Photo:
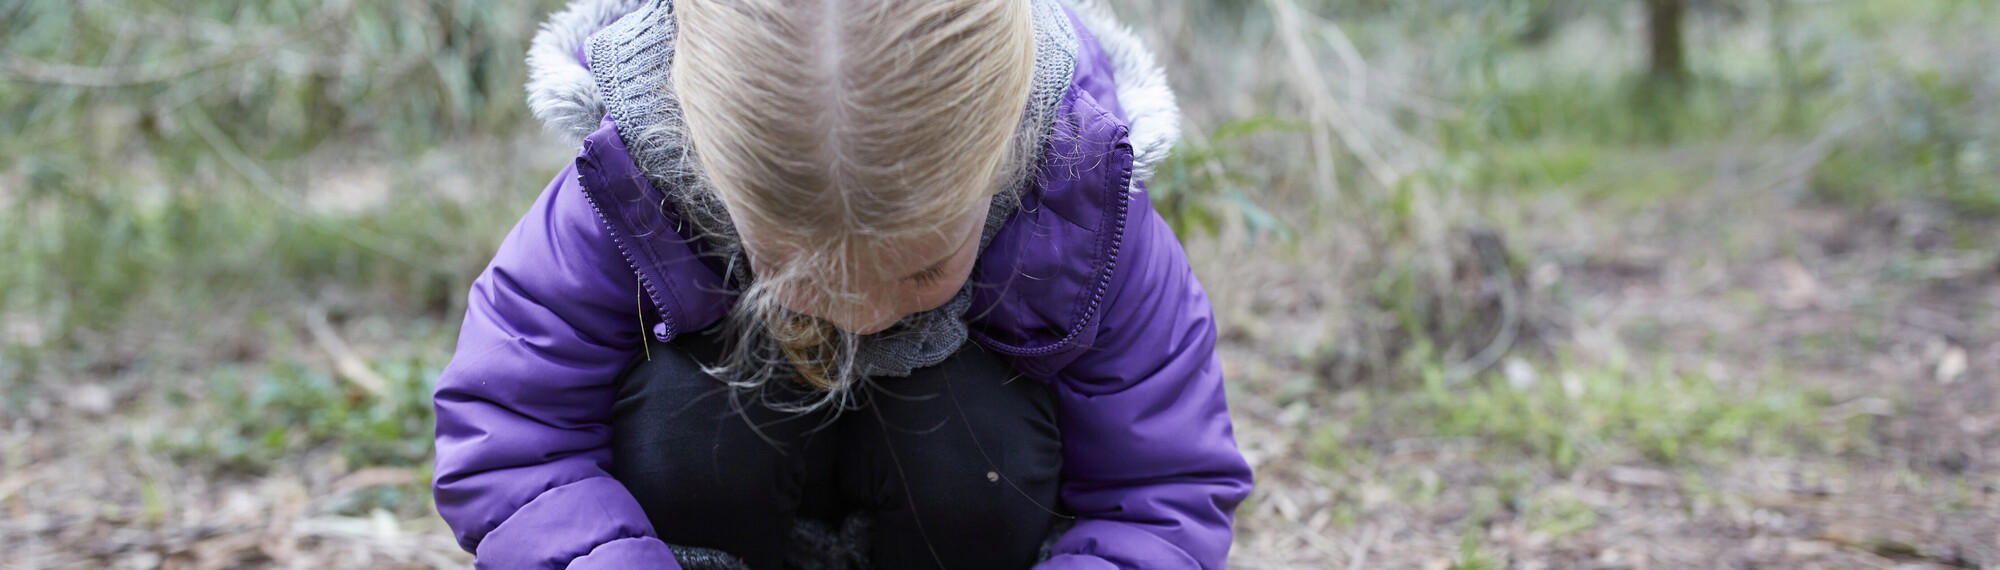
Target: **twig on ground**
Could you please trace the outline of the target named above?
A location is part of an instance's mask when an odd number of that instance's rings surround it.
[[[1355,547],[1351,551],[1351,555],[1347,570],[1359,570],[1366,567],[1368,556],[1380,534],[1380,528],[1372,526],[1363,532]]]
[[[369,467],[352,472],[339,478],[332,483],[328,492],[322,495],[322,499],[341,496],[365,488],[380,486],[395,486],[412,484],[424,481],[424,477],[414,469],[393,467]]]
[[[339,376],[374,395],[385,399],[391,397],[388,380],[373,370],[333,330],[321,308],[313,307],[307,309],[305,323],[316,344],[332,358]]]

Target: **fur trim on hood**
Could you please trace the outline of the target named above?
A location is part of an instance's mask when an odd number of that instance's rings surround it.
[[[1181,114],[1175,95],[1167,82],[1165,72],[1155,61],[1154,55],[1130,28],[1119,22],[1108,7],[1096,0],[1065,0],[1077,18],[1095,38],[1111,65],[1118,98],[1129,123],[1129,138],[1134,150],[1134,183],[1145,181],[1178,141],[1181,133]]]
[[[526,58],[529,79],[526,84],[527,102],[531,112],[549,131],[561,135],[567,144],[580,145],[583,138],[596,129],[605,113],[594,79],[579,58],[581,48],[592,34],[643,5],[645,0],[577,0],[550,16],[540,27],[532,42]]]

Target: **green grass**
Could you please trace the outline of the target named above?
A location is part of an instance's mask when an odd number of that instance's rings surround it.
[[[315,368],[279,359],[216,368],[193,385],[172,385],[161,392],[163,403],[180,411],[182,419],[137,442],[173,460],[176,466],[223,479],[316,472],[342,474],[365,468],[405,469],[413,475],[395,484],[378,484],[350,490],[329,498],[323,507],[332,513],[356,517],[380,511],[406,518],[430,516],[432,505],[428,487],[434,421],[431,411],[430,386],[443,364],[441,355],[371,361],[370,367],[390,382],[388,394],[378,395]],[[163,502],[148,485],[145,489],[149,514]],[[433,332],[426,343],[441,344],[449,340]]]
[[[1175,147],[1148,183],[1149,194],[1154,207],[1183,240],[1220,232],[1227,226],[1240,226],[1255,236],[1291,237],[1290,227],[1253,198],[1275,182],[1271,169],[1255,167],[1248,146],[1257,139],[1300,130],[1299,124],[1267,117],[1257,117],[1235,121],[1219,126],[1212,132],[1191,137]]]
[[[1449,566],[1450,570],[1496,570],[1506,565],[1480,546],[1484,533],[1483,522],[1468,522],[1462,531],[1459,549]],[[1483,521],[1487,516],[1470,517],[1470,521]]]
[[[522,160],[513,145],[536,132],[522,101],[522,53],[540,15],[560,2],[533,2],[497,8],[459,0],[418,3],[218,2],[82,3],[31,0],[0,5],[0,133],[0,267],[0,417],[25,417],[30,403],[60,392],[65,379],[142,384],[143,392],[115,413],[168,415],[167,426],[139,441],[197,472],[258,474],[297,467],[303,459],[329,459],[338,471],[378,466],[424,469],[432,449],[430,386],[445,361],[467,285],[532,196],[566,160],[562,148],[543,148],[544,161]],[[391,385],[385,396],[367,392],[338,377],[301,324],[308,309],[334,312],[336,326],[375,325],[364,360]],[[364,167],[386,172],[356,181],[390,197],[375,207],[320,209],[307,196],[335,189],[326,178]],[[422,490],[389,486],[343,498],[343,512],[429,505]],[[173,503],[158,487],[168,481],[144,486],[144,511],[157,514]],[[109,85],[69,84],[94,77],[80,68],[116,70]],[[226,59],[182,69],[220,52]]]
[[[1533,532],[1544,534],[1554,541],[1593,527],[1598,522],[1598,513],[1588,505],[1573,498],[1554,496],[1533,497],[1523,502],[1527,507],[1524,515],[1527,529]]]
[[[1463,442],[1471,460],[1493,465],[1472,488],[1473,522],[1508,508],[1522,516],[1528,529],[1558,538],[1590,528],[1598,515],[1587,506],[1562,496],[1549,496],[1533,482],[1542,477],[1620,465],[1654,465],[1671,472],[1726,464],[1743,458],[1863,451],[1873,418],[1865,415],[1836,416],[1831,396],[1823,389],[1797,386],[1778,371],[1747,378],[1723,381],[1661,365],[1629,366],[1618,363],[1588,365],[1559,360],[1543,366],[1550,371],[1527,383],[1513,382],[1491,373],[1452,385],[1433,367],[1415,389],[1394,385],[1352,388],[1321,407],[1338,417],[1301,426],[1301,442],[1308,464],[1337,473],[1366,474],[1389,468],[1389,486],[1399,502],[1419,506],[1431,504],[1445,492],[1436,473],[1379,463],[1370,442],[1407,439]]]
[[[61,187],[24,196],[0,220],[0,254],[19,262],[0,267],[0,314],[12,313],[46,331],[43,339],[10,356],[17,375],[32,371],[38,359],[60,355],[130,324],[162,325],[161,316],[183,324],[252,304],[297,309],[314,303],[316,292],[332,288],[366,296],[376,303],[435,318],[446,317],[461,302],[465,284],[479,269],[535,183],[522,178],[518,189],[499,194],[509,199],[478,203],[461,203],[428,195],[395,201],[387,207],[355,214],[306,213],[253,191],[227,178],[202,182],[205,191],[170,191],[157,198],[134,196],[118,177],[94,187]]]
[[[1760,45],[1721,41],[1695,48],[1695,80],[1681,92],[1666,92],[1639,79],[1635,72],[1595,63],[1630,45],[1595,46],[1615,52],[1572,62],[1546,48],[1498,45],[1469,57],[1439,84],[1448,89],[1459,114],[1430,124],[1434,139],[1446,155],[1445,178],[1467,191],[1507,194],[1557,191],[1648,202],[1701,184],[1702,169],[1658,163],[1670,150],[1711,144],[1770,143],[1799,146],[1817,139],[1828,148],[1823,162],[1810,172],[1812,195],[1835,203],[1865,207],[1911,200],[1935,201],[1961,213],[1980,216],[2000,215],[2000,122],[1990,110],[2000,85],[1989,72],[1994,44],[1982,31],[2000,23],[2000,12],[1953,0],[1935,0],[1899,5],[1893,12],[1857,2],[1792,8],[1776,21],[1778,37]],[[1926,47],[1913,57],[1909,30],[1923,30]],[[1505,9],[1485,15],[1507,20]]]
[[[1442,372],[1427,373],[1420,390],[1402,401],[1398,414],[1424,421],[1426,430],[1437,436],[1476,438],[1494,453],[1524,456],[1566,472],[1586,462],[1597,465],[1636,460],[1671,465],[1733,457],[1788,453],[1829,445],[1841,439],[1821,425],[1831,398],[1821,390],[1790,388],[1780,374],[1743,382],[1722,381],[1661,366],[1632,368],[1621,366],[1591,367],[1571,364],[1556,367],[1555,377],[1541,377],[1528,386],[1516,386],[1498,378],[1483,378],[1453,386],[1445,384]]]
[[[525,168],[473,169],[472,183],[495,184],[489,199],[463,204],[431,191],[437,180],[412,179],[416,169],[400,169],[389,207],[352,214],[308,210],[304,192],[315,185],[305,169],[328,145],[351,150],[362,160],[413,163],[452,141],[515,140],[533,128],[522,106],[520,58],[537,15],[555,2],[525,3],[498,10],[462,0],[413,4],[285,2],[137,2],[101,4],[33,0],[0,5],[0,133],[0,230],[0,321],[37,339],[0,346],[0,383],[18,384],[48,366],[73,369],[92,357],[74,352],[131,327],[184,327],[233,304],[299,305],[328,290],[366,293],[405,312],[435,316],[446,314],[529,193],[561,164],[559,154],[534,176],[518,176]],[[100,70],[115,70],[108,85],[73,85]],[[184,68],[181,75],[151,77],[145,70]]]
[[[214,371],[200,393],[185,387],[169,387],[164,395],[169,405],[193,412],[191,421],[162,434],[150,444],[181,461],[207,464],[219,469],[258,472],[282,460],[317,451],[329,451],[350,466],[416,466],[428,463],[432,434],[430,385],[443,363],[414,360],[374,362],[374,369],[391,382],[387,396],[378,396],[324,372],[289,362],[229,367]]]

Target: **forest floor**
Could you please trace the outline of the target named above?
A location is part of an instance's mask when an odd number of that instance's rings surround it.
[[[2000,568],[2000,169],[1992,10],[1980,2],[1791,2],[1795,19],[1707,17],[1697,29],[1697,79],[1679,108],[1638,106],[1634,18],[1596,18],[1535,46],[1498,28],[1521,3],[1347,2],[1306,19],[1271,2],[1121,3],[1151,13],[1188,115],[1181,152],[1154,176],[1155,201],[1172,220],[1216,227],[1182,236],[1195,270],[1214,302],[1237,441],[1257,473],[1256,489],[1238,511],[1231,568]],[[403,66],[269,64],[301,74],[267,86],[226,67],[148,92],[55,87],[0,92],[1,124],[27,125],[0,160],[0,257],[0,297],[0,568],[462,568],[470,563],[430,504],[431,384],[451,355],[467,284],[567,152],[520,117],[516,44],[479,65],[422,40],[400,48],[437,63]],[[469,10],[517,44],[525,41],[530,7]],[[436,105],[476,76],[499,82],[487,103],[460,101],[455,124]],[[77,3],[104,13],[105,54],[126,52],[124,8]],[[380,29],[424,27],[394,4],[358,4]],[[11,38],[70,47],[72,24],[34,24]],[[1257,203],[1274,232],[1256,234],[1223,219]],[[327,38],[332,52],[409,34],[384,32]],[[328,88],[320,74],[338,67],[367,80]],[[35,58],[77,61],[65,47],[43,49]]]
[[[1579,226],[1530,233],[1525,286],[1553,302],[1554,323],[1530,331],[1493,373],[1462,382],[1301,392],[1291,382],[1313,382],[1314,313],[1310,302],[1252,301],[1237,339],[1225,348],[1227,368],[1247,393],[1234,399],[1238,437],[1258,465],[1260,491],[1244,511],[1234,565],[1243,568],[1853,568],[2000,567],[2000,373],[2000,225],[1921,205],[1850,208],[1799,200],[1786,192],[1749,192],[1718,182],[1623,206],[1584,206]],[[1210,289],[1302,287],[1295,264],[1265,260],[1250,264],[1203,258]]]
[[[1639,201],[1521,198],[1524,207],[1565,209],[1564,222],[1511,232],[1522,301],[1537,304],[1501,360],[1469,379],[1430,375],[1419,385],[1328,385],[1325,374],[1333,305],[1316,281],[1314,255],[1326,238],[1310,227],[1285,246],[1192,238],[1189,253],[1217,305],[1238,440],[1257,471],[1257,492],[1240,510],[1234,568],[1361,568],[2000,567],[2000,280],[2000,224],[1917,207],[1848,208],[1719,182]],[[124,331],[101,338],[92,375],[44,380],[21,416],[0,427],[0,542],[11,546],[1,568],[461,567],[468,561],[428,506],[425,452],[429,433],[371,420],[385,406],[418,416],[429,410],[425,384],[448,351],[453,321],[376,313],[338,291],[325,291],[296,317],[272,317],[253,306],[224,309],[198,348],[214,367],[170,374],[119,364],[174,343],[153,331]],[[382,398],[357,389],[355,365],[365,369],[400,396]],[[479,160],[512,160],[540,148],[480,150]],[[291,379],[276,390],[250,380]],[[400,455],[377,447],[419,446]],[[1711,156],[1716,173],[1735,167]]]

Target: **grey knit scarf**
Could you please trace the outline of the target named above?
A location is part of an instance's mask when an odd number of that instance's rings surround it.
[[[700,241],[705,254],[723,260],[729,279],[740,284],[752,280],[735,228],[721,200],[697,169],[676,95],[668,88],[675,33],[671,2],[655,0],[594,35],[585,47],[592,75],[596,78],[606,110],[615,121],[636,165],[654,186],[667,195],[662,207]],[[967,339],[967,317],[973,284],[968,282],[952,299],[935,309],[910,315],[883,332],[862,337],[856,349],[856,368],[865,377],[904,377],[916,369],[935,365],[957,351]],[[1021,133],[1033,156],[1039,156],[1059,102],[1067,88],[1076,61],[1077,37],[1057,0],[1032,0],[1036,48],[1033,86]],[[1035,160],[1023,161],[1016,184],[995,195],[979,245],[982,251],[1004,223],[1018,209],[1024,185],[1032,183]]]

